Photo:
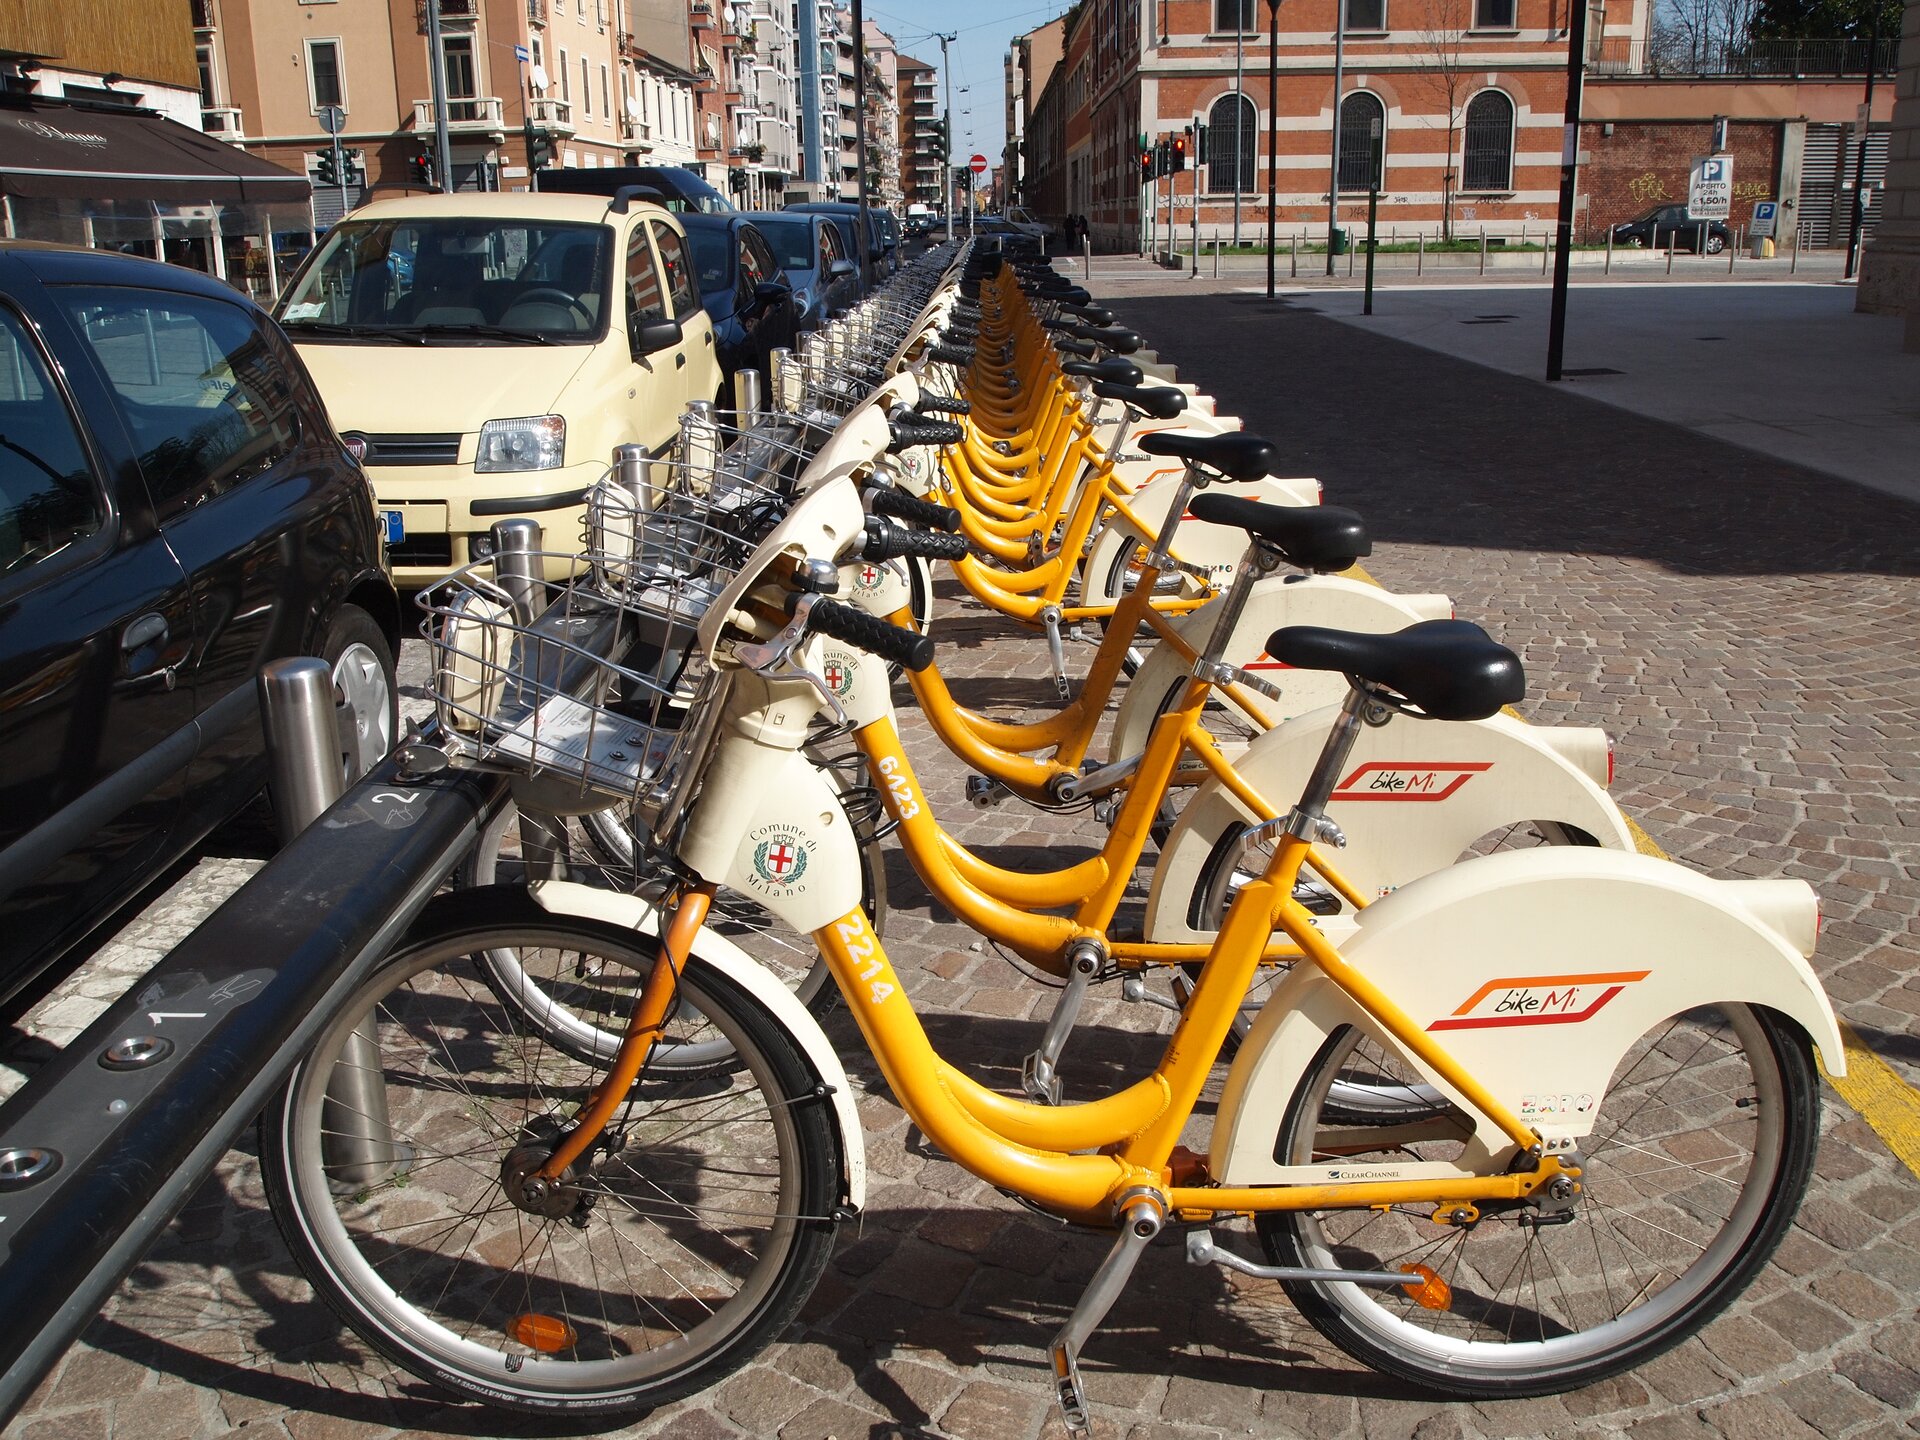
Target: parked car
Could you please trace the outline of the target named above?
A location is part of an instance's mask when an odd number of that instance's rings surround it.
[[[692,170],[679,166],[621,166],[591,169],[577,168],[548,168],[539,170],[535,186],[540,193],[596,194],[611,197],[622,187],[639,185],[657,191],[664,206],[672,211],[722,214],[734,212],[737,208],[725,195]]]
[[[1612,232],[1615,245],[1635,245],[1653,249],[1665,249],[1671,239],[1676,248],[1698,253],[1702,249],[1709,254],[1721,253],[1732,241],[1732,233],[1724,222],[1717,220],[1701,220],[1690,216],[1685,205],[1668,204],[1655,206],[1634,219],[1615,225]]]
[[[1023,207],[1015,205],[1007,207],[1003,217],[1007,223],[1036,239],[1043,249],[1055,232],[1055,227],[1033,215]]]
[[[868,252],[872,271],[868,285],[877,284],[899,270],[898,233],[893,227],[893,216],[882,207],[869,206],[867,210],[868,222]],[[821,201],[787,205],[785,210],[825,214],[845,220],[849,240],[856,235],[860,208],[856,203],[843,201]],[[856,244],[849,256],[859,263],[859,251]]]
[[[976,238],[997,240],[1008,253],[1039,255],[1044,251],[1043,242],[1032,234],[997,215],[975,215],[971,228]],[[965,222],[957,215],[954,221],[956,228],[962,228]]]
[[[0,934],[0,998],[11,995],[106,921],[259,792],[268,776],[254,685],[263,662],[293,655],[324,656],[333,666],[343,777],[356,777],[390,748],[397,722],[394,662],[402,622],[398,597],[384,567],[371,493],[293,349],[264,312],[232,288],[187,269],[107,252],[12,242],[0,244],[0,696]]]
[[[797,326],[801,332],[816,329],[831,316],[851,308],[861,295],[856,263],[847,255],[841,231],[829,216],[786,212],[751,213],[747,217],[767,241],[793,290]]]
[[[684,216],[700,293],[715,334],[721,379],[710,394],[722,409],[730,409],[732,376],[740,369],[751,368],[761,372],[764,394],[770,382],[770,350],[793,347],[798,336],[797,309],[792,291],[765,236],[743,214],[728,216]]]
[[[619,444],[668,445],[687,402],[712,398],[722,382],[713,328],[702,305],[682,220],[657,204],[569,194],[462,193],[412,196],[368,203],[337,225],[291,281],[276,312],[313,374],[337,426],[364,450],[399,583],[419,586],[490,552],[490,526],[500,518],[526,515],[543,523],[552,550],[567,551],[577,536],[583,498]]]

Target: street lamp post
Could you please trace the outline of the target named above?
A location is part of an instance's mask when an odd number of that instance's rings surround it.
[[[1878,45],[1878,11],[1871,14],[1865,95],[1865,102],[1861,108],[1861,121],[1848,240],[1843,279],[1853,280],[1858,265],[1865,214],[1865,176],[1868,142],[1871,129],[1871,111],[1875,90],[1876,70],[1875,61]]]
[[[1269,146],[1267,204],[1267,299],[1275,297],[1276,273],[1277,141],[1278,132],[1277,113],[1278,104],[1277,59],[1278,14],[1282,0],[1267,0],[1269,11]]]
[[[1335,45],[1333,111],[1328,208],[1328,225],[1326,273],[1331,278],[1335,273],[1335,236],[1337,232],[1337,202],[1339,183],[1341,140],[1341,105],[1343,85],[1344,55],[1345,0],[1335,0]]]

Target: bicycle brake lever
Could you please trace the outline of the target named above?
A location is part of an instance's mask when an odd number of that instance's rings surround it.
[[[766,679],[798,678],[808,682],[831,710],[839,724],[851,723],[846,712],[823,677],[807,669],[794,658],[794,651],[806,639],[809,614],[817,595],[803,592],[797,599],[792,616],[784,627],[767,641],[736,645],[734,653],[746,668]]]

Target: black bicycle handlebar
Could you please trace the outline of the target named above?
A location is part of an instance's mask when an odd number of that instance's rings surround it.
[[[934,662],[935,646],[931,637],[898,627],[854,607],[828,600],[816,599],[808,612],[808,630],[841,640],[885,660],[916,672],[924,670]]]
[[[965,557],[969,550],[968,541],[961,535],[912,530],[892,524],[879,516],[868,516],[861,553],[863,559],[883,561],[909,555],[931,560],[954,561]]]
[[[957,509],[919,498],[896,489],[876,489],[871,494],[871,507],[874,514],[899,520],[927,529],[950,533],[959,531],[963,522]]]
[[[931,392],[923,391],[914,407],[917,412],[924,414],[949,414],[966,415],[971,413],[970,401],[962,398],[947,396]]]

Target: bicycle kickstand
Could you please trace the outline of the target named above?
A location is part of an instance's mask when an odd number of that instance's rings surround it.
[[[1126,1286],[1145,1246],[1158,1235],[1165,1221],[1161,1198],[1149,1189],[1137,1189],[1121,1198],[1121,1230],[1074,1310],[1048,1349],[1056,1383],[1056,1395],[1067,1432],[1082,1436],[1091,1432],[1086,1396],[1077,1365],[1078,1353]]]

